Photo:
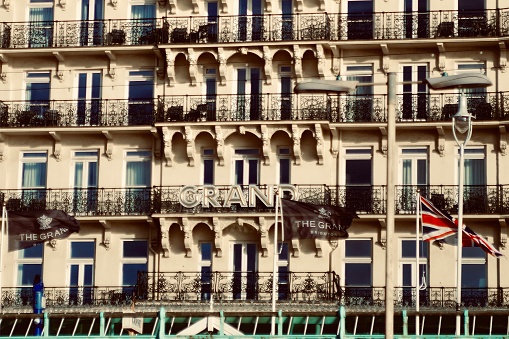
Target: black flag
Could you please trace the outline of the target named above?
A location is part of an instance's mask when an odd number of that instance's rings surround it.
[[[55,239],[60,239],[68,237],[72,232],[79,232],[80,226],[78,221],[73,217],[60,210],[46,210],[44,211],[14,212],[8,211],[8,227],[9,251],[13,251],[31,247],[43,242]]]
[[[358,218],[355,212],[351,212],[342,207],[325,205],[317,205],[285,199],[282,199],[282,204],[284,227],[284,233],[285,239],[313,239],[317,238],[328,239],[347,238],[348,234],[347,230],[350,226],[353,218]]]

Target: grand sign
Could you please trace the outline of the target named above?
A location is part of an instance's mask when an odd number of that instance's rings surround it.
[[[213,207],[229,207],[233,204],[237,204],[243,207],[256,207],[257,201],[262,203],[268,207],[275,207],[275,192],[279,189],[279,193],[282,197],[288,195],[297,200],[297,189],[292,185],[267,185],[262,187],[255,185],[244,186],[239,185],[225,186],[218,187],[213,185],[194,186],[189,185],[181,188],[179,198],[181,205],[187,208],[193,208],[201,204],[204,208]]]

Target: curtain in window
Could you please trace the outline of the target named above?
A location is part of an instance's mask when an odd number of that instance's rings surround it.
[[[127,162],[126,187],[150,187],[150,162],[146,161],[141,161],[139,162]]]
[[[486,185],[485,177],[486,179],[485,172],[485,168],[484,159],[465,159],[465,178],[464,185]]]
[[[46,184],[46,163],[26,163],[23,165],[22,186],[24,188],[45,188]]]
[[[29,47],[48,47],[52,46],[52,36],[53,32],[52,28],[53,20],[53,8],[49,7],[50,8],[31,8],[29,14],[29,19],[30,23],[29,30]]]
[[[131,44],[146,44],[149,42],[153,42],[153,36],[155,27],[155,5],[135,5],[131,7],[131,18],[133,19],[132,26],[132,33]]]

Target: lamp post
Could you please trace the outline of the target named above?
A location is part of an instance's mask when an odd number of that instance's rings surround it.
[[[491,81],[485,74],[477,73],[465,73],[451,76],[444,74],[446,76],[431,78],[426,78],[425,82],[434,90],[459,88],[460,93],[459,100],[458,111],[453,117],[452,121],[453,127],[453,135],[460,149],[459,168],[458,216],[457,251],[457,285],[456,308],[457,313],[456,318],[456,335],[459,336],[461,332],[461,280],[462,258],[462,243],[463,221],[463,204],[464,194],[463,190],[464,182],[464,150],[465,146],[470,139],[472,131],[472,117],[467,110],[467,99],[464,92],[465,88],[485,88],[492,85]]]
[[[453,128],[452,128],[454,137],[459,147],[460,156],[459,159],[459,181],[458,204],[458,216],[457,249],[457,284],[456,307],[456,335],[461,335],[461,290],[462,258],[462,242],[463,220],[463,207],[464,193],[463,189],[464,183],[464,150],[465,146],[471,137],[472,131],[472,117],[467,110],[467,100],[463,89],[460,89],[460,94],[458,112],[453,116],[452,120]]]

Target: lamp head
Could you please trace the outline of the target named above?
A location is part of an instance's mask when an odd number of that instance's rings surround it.
[[[453,117],[453,134],[455,139],[459,146],[464,146],[469,140],[471,136],[472,130],[472,116],[468,113],[467,108],[467,102],[465,94],[460,92],[459,108],[457,113]]]
[[[458,133],[462,134],[467,133],[471,125],[471,120],[472,116],[468,113],[465,115],[458,112],[453,117],[453,126]]]

